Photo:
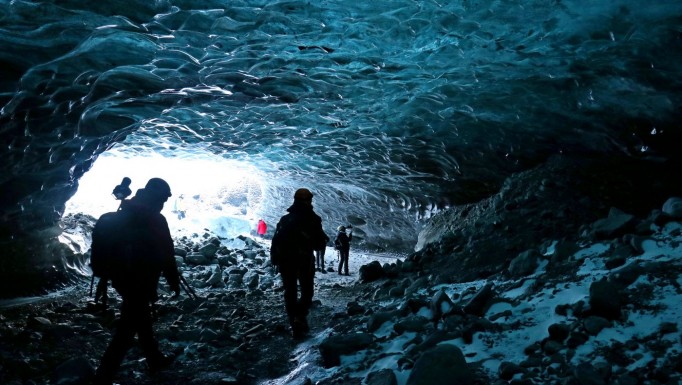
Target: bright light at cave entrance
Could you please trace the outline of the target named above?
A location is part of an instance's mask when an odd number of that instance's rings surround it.
[[[80,179],[77,193],[67,202],[65,214],[82,213],[98,218],[103,213],[116,210],[120,203],[112,194],[113,189],[126,177],[131,179],[131,199],[137,190],[143,188],[150,178],[157,177],[164,179],[169,183],[173,195],[165,205],[162,213],[167,219],[172,231],[201,234],[206,227],[220,236],[233,237],[240,234],[248,234],[261,214],[263,181],[259,170],[247,164],[210,155],[188,155],[169,158],[154,154],[147,156],[125,156],[118,152],[110,152],[101,155],[90,170]],[[184,211],[184,218],[179,211]]]

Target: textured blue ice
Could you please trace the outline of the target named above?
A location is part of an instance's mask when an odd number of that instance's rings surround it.
[[[436,209],[492,191],[507,174],[556,152],[667,151],[653,136],[679,129],[682,2],[676,0],[642,1],[547,0],[375,1],[160,1],[136,0],[81,1],[0,1],[0,6],[0,124],[3,141],[2,185],[11,191],[3,206],[12,215],[20,215],[19,206],[39,217],[61,209],[59,205],[74,191],[77,179],[99,154],[120,142],[130,149],[171,154],[176,150],[210,152],[256,165],[273,182],[268,191],[273,213],[281,213],[296,186],[311,185],[318,191],[317,203],[328,221],[359,223],[371,244],[414,243],[419,222]],[[48,197],[62,196],[57,205]]]

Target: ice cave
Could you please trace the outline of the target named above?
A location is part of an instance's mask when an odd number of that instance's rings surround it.
[[[3,143],[0,182],[0,299],[38,298],[89,283],[88,254],[90,227],[80,225],[118,207],[111,190],[128,176],[133,192],[154,176],[170,182],[174,194],[163,211],[176,238],[200,240],[203,231],[224,241],[255,238],[255,223],[262,218],[272,229],[291,203],[295,189],[306,187],[315,193],[314,210],[321,216],[326,234],[334,234],[339,224],[354,227],[353,250],[412,263],[406,280],[439,285],[490,279],[516,269],[515,258],[533,245],[550,266],[561,258],[548,255],[573,254],[586,235],[632,246],[652,234],[641,225],[622,232],[595,230],[594,221],[630,214],[664,230],[664,222],[651,210],[672,220],[682,211],[672,199],[682,196],[682,66],[682,1],[493,0],[279,1],[247,0],[112,0],[108,1],[0,0],[0,131]],[[287,362],[272,366],[273,373],[258,372],[258,365],[211,377],[206,372],[193,383],[330,384],[390,384],[375,376],[314,372]],[[678,381],[682,358],[666,353],[667,374],[637,368],[611,374],[598,383],[572,372],[572,384],[660,384]],[[417,369],[422,348],[411,352],[410,360],[390,364],[399,384],[423,384],[401,369]],[[12,361],[0,353],[0,383],[25,384],[32,375],[7,374]],[[544,383],[519,369],[503,383]],[[127,384],[177,383],[168,377],[156,382],[130,375]],[[181,195],[188,216],[180,218],[173,207]],[[563,378],[558,369],[541,377],[549,382]],[[47,368],[38,370],[33,383],[43,383]],[[493,383],[479,379],[456,383]],[[0,312],[0,324],[12,318]],[[226,282],[230,270],[221,265]],[[560,246],[575,241],[575,248]]]

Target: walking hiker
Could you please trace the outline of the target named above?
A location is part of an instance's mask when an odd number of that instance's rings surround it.
[[[108,266],[113,286],[122,298],[120,317],[115,333],[101,360],[95,376],[94,385],[110,385],[126,354],[133,344],[136,334],[146,359],[147,366],[151,372],[159,371],[170,365],[174,358],[162,354],[154,337],[152,322],[152,304],[158,299],[157,288],[162,273],[177,297],[180,293],[179,276],[174,256],[174,246],[166,219],[160,212],[171,193],[169,185],[161,178],[151,178],[144,189],[140,189],[132,199],[122,202],[121,210],[113,214],[120,225],[118,231],[108,235],[114,239],[115,250],[111,250],[110,262]]]
[[[285,308],[294,338],[302,338],[309,330],[307,318],[312,302],[314,287],[314,260],[313,251],[319,249],[324,246],[326,237],[322,228],[321,218],[313,210],[312,201],[313,195],[308,189],[302,188],[296,191],[294,195],[294,203],[287,209],[288,213],[280,218],[271,244],[271,263],[279,268],[284,289],[284,302]],[[298,295],[298,287],[299,283],[301,288],[300,299]]]
[[[324,258],[325,256],[327,243],[328,243],[330,239],[329,238],[325,233],[324,236],[324,246],[319,248],[315,250],[315,257],[316,269],[323,273],[326,273],[325,266],[325,262]]]
[[[352,232],[353,230],[351,225],[348,226],[349,234],[346,234],[346,226],[339,226],[337,235],[334,242],[335,243],[335,247],[338,251],[339,257],[338,274],[342,274],[342,269],[345,275],[349,275],[349,268],[348,264],[349,258],[350,243],[352,239]]]

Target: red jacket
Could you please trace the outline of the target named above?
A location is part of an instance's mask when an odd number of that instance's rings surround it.
[[[257,232],[259,235],[263,235],[265,234],[267,230],[267,226],[265,222],[261,219],[260,219],[257,226]]]

